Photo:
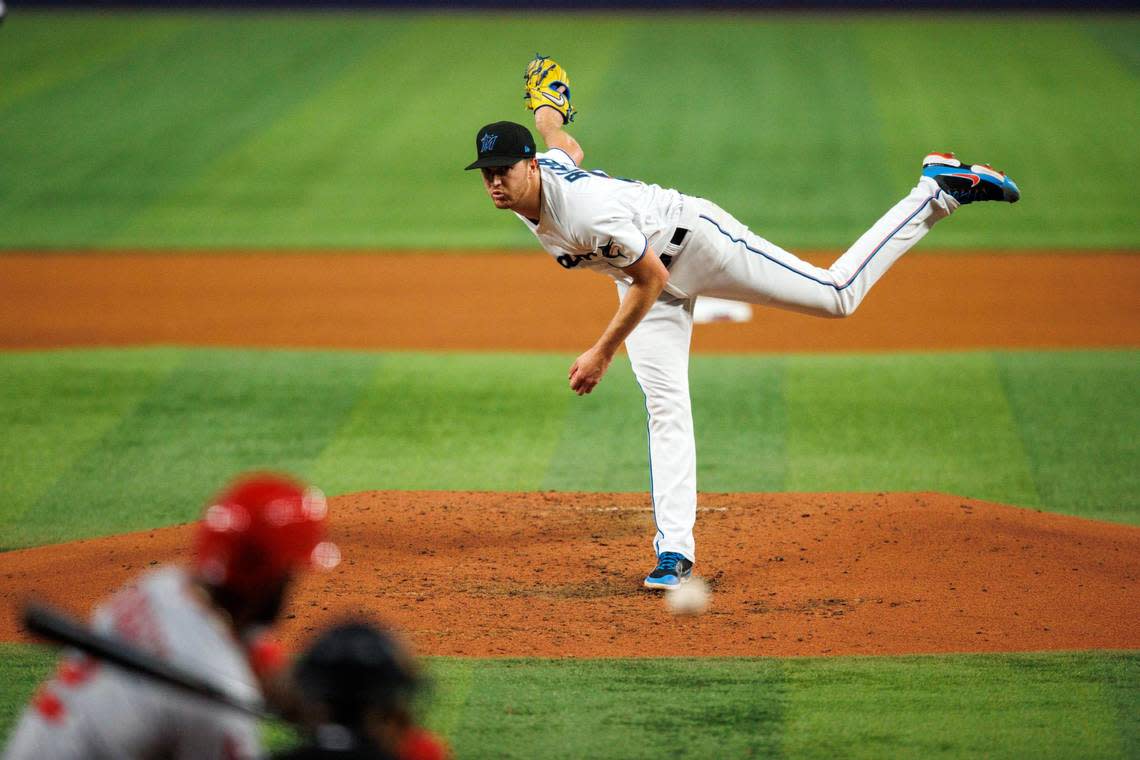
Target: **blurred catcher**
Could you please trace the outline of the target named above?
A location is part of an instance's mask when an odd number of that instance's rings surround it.
[[[643,581],[651,589],[672,589],[689,580],[697,554],[693,533],[696,514],[696,447],[687,374],[694,305],[700,295],[780,308],[820,317],[844,317],[853,313],[878,279],[937,223],[965,204],[982,201],[1017,202],[1020,194],[1015,182],[988,165],[963,162],[951,153],[929,153],[924,159],[917,184],[828,268],[815,266],[759,236],[715,203],[671,189],[581,168],[584,152],[576,139],[563,130],[574,118],[568,73],[550,58],[539,56],[525,69],[525,101],[547,149],[540,154],[527,127],[505,120],[484,126],[476,135],[477,159],[465,168],[481,170],[486,191],[497,208],[514,212],[558,264],[567,269],[589,269],[616,280],[620,305],[599,339],[573,362],[568,372],[569,387],[579,395],[590,393],[599,383],[623,341],[648,409],[651,492],[656,531],[653,544],[657,565]],[[691,154],[694,146],[677,146]]]
[[[307,735],[304,746],[275,756],[279,760],[443,760],[449,755],[442,741],[413,722],[413,701],[422,685],[422,679],[412,657],[394,636],[369,623],[349,622],[335,627],[321,635],[297,660],[287,681],[291,683],[295,702],[290,711]]]
[[[168,566],[143,575],[96,608],[91,627],[207,679],[241,701],[259,700],[264,684],[279,672],[284,660],[280,646],[266,635],[267,627],[277,618],[294,574],[308,567],[330,568],[339,562],[338,547],[324,540],[327,506],[323,494],[286,476],[257,472],[238,479],[211,501],[197,525],[193,558],[188,567]],[[62,656],[56,677],[40,687],[12,734],[4,757],[8,760],[33,760],[122,758],[225,759],[258,757],[261,750],[256,718],[78,654]]]

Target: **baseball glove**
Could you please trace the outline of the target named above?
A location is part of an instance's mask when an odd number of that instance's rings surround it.
[[[573,122],[576,112],[570,102],[569,76],[563,67],[548,57],[537,55],[529,64],[524,75],[525,86],[524,91],[524,101],[528,110],[535,111],[541,107],[552,107],[561,114],[565,123]]]

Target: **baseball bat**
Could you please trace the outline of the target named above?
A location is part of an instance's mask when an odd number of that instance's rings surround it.
[[[260,700],[247,700],[227,692],[216,685],[192,672],[159,659],[155,656],[128,643],[94,631],[70,616],[42,604],[30,603],[24,608],[23,623],[29,631],[51,641],[74,648],[103,661],[183,691],[262,719],[274,717]]]

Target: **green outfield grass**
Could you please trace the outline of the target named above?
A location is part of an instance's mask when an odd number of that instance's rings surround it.
[[[8,422],[0,448],[0,531],[5,549],[192,520],[207,496],[236,471],[257,467],[280,468],[306,476],[333,494],[372,489],[431,489],[644,491],[648,484],[643,400],[624,356],[593,395],[579,399],[564,386],[568,355],[381,353],[160,349],[0,353],[0,417]],[[932,490],[1140,525],[1140,472],[1138,455],[1140,352],[1106,351],[694,357],[692,375],[702,491],[876,491]]]
[[[336,246],[396,248],[534,245],[521,225],[490,207],[477,177],[464,173],[478,126],[500,118],[528,119],[521,105],[521,71],[536,49],[557,56],[571,71],[580,116],[573,129],[587,150],[587,165],[708,196],[753,225],[761,235],[789,247],[845,247],[913,184],[926,150],[953,148],[970,160],[992,161],[1019,181],[1025,197],[1015,208],[971,208],[970,221],[939,228],[929,245],[951,247],[1140,248],[1140,227],[1132,200],[1140,118],[1140,19],[1127,16],[974,17],[970,16],[620,15],[479,15],[13,13],[0,40],[0,247]]]
[[[427,665],[434,685],[426,714],[428,725],[449,738],[459,758],[626,758],[821,758],[848,757],[1131,758],[1140,750],[1140,654],[1124,652],[926,657],[801,659],[498,660],[432,658]],[[53,654],[32,646],[0,645],[0,673],[9,687],[0,692],[0,736],[5,734],[36,682],[50,671]],[[286,733],[270,731],[270,744],[287,742]]]

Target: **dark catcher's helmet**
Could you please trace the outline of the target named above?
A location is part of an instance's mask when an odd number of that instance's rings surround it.
[[[366,715],[373,712],[395,715],[407,710],[412,697],[421,682],[413,660],[407,651],[396,638],[372,624],[364,622],[348,622],[337,626],[322,634],[299,658],[294,669],[294,678],[306,702],[324,706],[333,722],[354,729],[361,728]]]

